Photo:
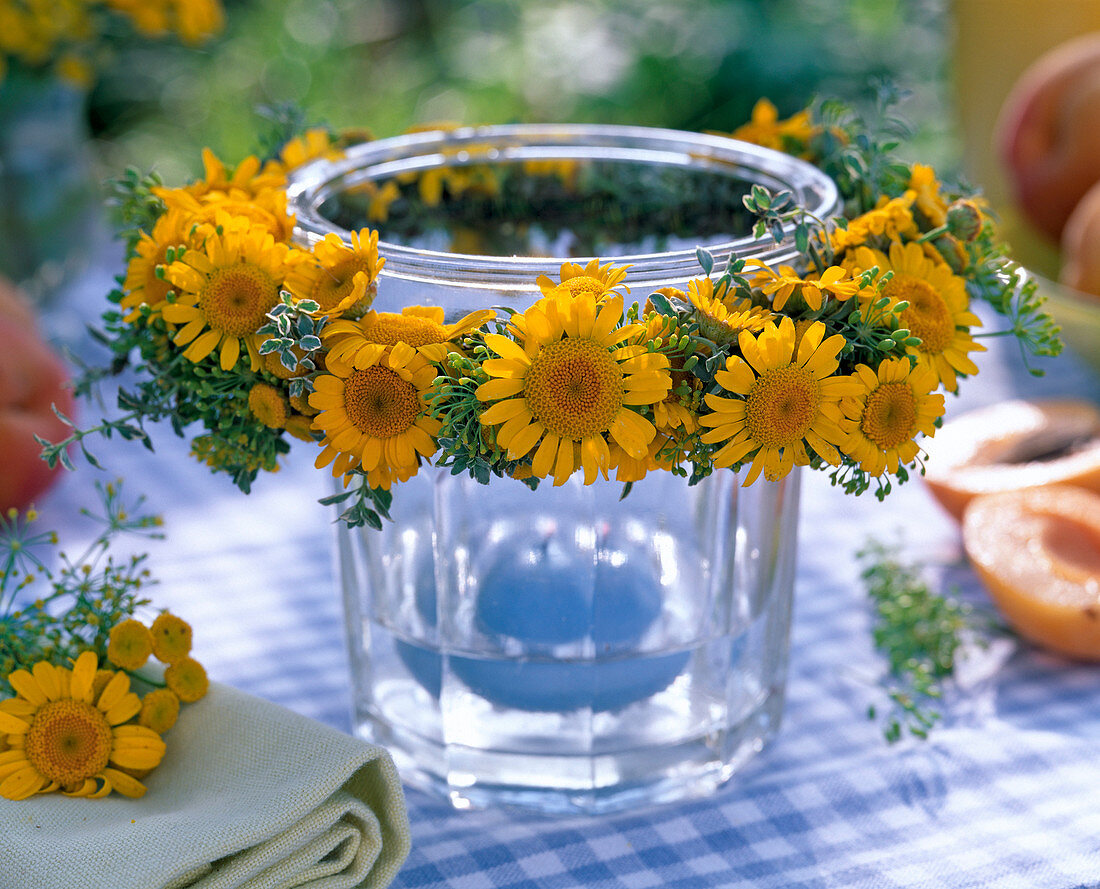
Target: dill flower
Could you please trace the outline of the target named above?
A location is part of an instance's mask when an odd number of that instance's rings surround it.
[[[134,619],[128,619],[117,624],[111,629],[107,651],[107,658],[114,665],[125,670],[137,670],[147,662],[153,650],[153,638],[148,628],[142,623]]]
[[[379,313],[371,311],[357,321],[341,320],[330,323],[320,337],[327,348],[326,363],[351,365],[361,358],[369,360],[370,354],[381,354],[385,347],[403,343],[416,349],[432,361],[441,362],[450,348],[448,344],[464,334],[479,327],[496,317],[493,310],[479,310],[469,314],[451,324],[444,324],[444,310],[440,307],[411,306],[403,308],[400,313]]]
[[[700,331],[704,337],[719,345],[735,343],[741,331],[759,332],[772,316],[772,312],[764,308],[753,306],[749,300],[742,298],[726,298],[726,287],[715,292],[712,278],[704,277],[689,281],[687,298],[694,308]]]
[[[168,731],[177,721],[180,710],[180,697],[169,688],[151,690],[144,696],[138,719],[139,724],[161,735]]]
[[[190,250],[166,268],[165,275],[176,289],[177,300],[161,308],[162,316],[171,323],[184,325],[173,337],[174,344],[185,347],[183,355],[197,364],[217,349],[221,369],[230,371],[237,363],[243,342],[247,350],[252,370],[259,369],[258,346],[260,339],[256,331],[267,322],[266,313],[278,303],[280,289],[285,273],[286,245],[276,242],[270,233],[259,227],[225,229],[222,233],[210,233],[202,246]]]
[[[574,298],[562,292],[525,311],[521,326],[526,332],[522,344],[501,334],[486,334],[485,343],[501,358],[485,360],[481,368],[492,378],[477,388],[477,399],[490,404],[480,418],[485,426],[497,426],[496,442],[507,451],[509,460],[521,460],[533,451],[532,474],[541,479],[553,474],[555,486],[563,484],[578,467],[583,468],[585,484],[591,484],[611,466],[607,436],[632,456],[641,458],[657,432],[652,423],[633,408],[652,406],[666,397],[671,385],[668,357],[627,341],[637,338],[643,327],[637,323],[620,326],[623,316],[623,297],[617,294],[602,300],[590,291]]]
[[[806,330],[795,353],[795,327],[790,317],[783,317],[778,326],[769,321],[758,337],[744,331],[738,339],[742,356],[731,355],[714,377],[726,391],[740,397],[728,398],[708,393],[704,400],[713,412],[700,417],[700,424],[710,429],[701,436],[705,443],[723,445],[714,455],[714,467],[729,467],[752,456],[751,467],[743,484],[750,485],[763,473],[770,482],[786,476],[795,465],[809,465],[807,446],[828,463],[836,465],[841,461],[836,446],[846,439],[839,402],[845,395],[857,395],[862,387],[858,381],[834,375],[839,365],[837,355],[846,343],[839,333],[824,339],[825,325],[817,321]]]
[[[857,272],[877,266],[882,273],[893,272],[893,277],[883,286],[882,295],[890,299],[892,306],[904,300],[909,306],[900,313],[900,324],[921,340],[919,345],[907,347],[906,352],[916,358],[918,363],[931,369],[947,390],[953,392],[957,390],[956,373],[975,375],[979,370],[967,353],[986,350],[984,346],[974,341],[967,328],[981,325],[980,319],[970,311],[965,280],[953,273],[948,265],[929,259],[917,243],[890,244],[889,256],[866,247],[857,248],[851,261]]]
[[[201,699],[208,692],[209,682],[205,669],[199,662],[190,657],[184,657],[168,666],[164,674],[164,679],[168,689],[176,695],[182,702],[192,703]]]
[[[143,726],[125,724],[140,712],[142,702],[130,689],[130,679],[124,672],[114,673],[98,696],[92,693],[98,662],[94,652],[84,652],[77,658],[71,670],[40,661],[30,671],[16,670],[7,678],[18,696],[0,702],[0,732],[6,735],[10,749],[0,754],[0,796],[16,801],[58,790],[69,796],[102,797],[114,791],[129,797],[141,797],[146,787],[119,769],[148,769],[160,764],[166,745],[156,733]]]
[[[313,428],[323,432],[322,451],[314,464],[320,469],[332,463],[334,477],[344,476],[357,467],[365,471],[372,487],[389,488],[394,478],[403,481],[416,473],[421,457],[430,458],[438,448],[434,438],[441,423],[427,415],[426,395],[436,375],[435,367],[408,344],[399,343],[377,354],[359,355],[351,365],[329,363],[329,373],[319,375],[314,382],[315,391],[308,398],[309,405],[319,411],[313,422]]]
[[[860,468],[873,475],[881,475],[885,470],[896,474],[899,464],[909,464],[917,455],[920,449],[914,440],[919,433],[933,437],[935,430],[935,420],[944,414],[944,395],[931,393],[938,387],[938,380],[933,370],[919,365],[913,367],[908,357],[882,360],[876,371],[864,364],[857,365],[855,376],[863,388],[858,396],[844,399],[841,403],[842,412],[854,423],[841,447],[844,452],[860,463]]]
[[[540,275],[536,281],[544,296],[562,292],[575,296],[585,293],[593,294],[600,300],[617,292],[620,287],[623,293],[629,293],[629,288],[623,282],[630,266],[618,267],[610,263],[601,266],[598,259],[592,259],[585,267],[569,262],[562,263],[558,283],[545,275]]]
[[[173,664],[187,657],[190,652],[192,644],[192,629],[189,624],[177,616],[166,611],[160,614],[154,621],[150,629],[153,641],[153,652],[159,661],[169,664]]]
[[[288,415],[288,405],[279,390],[269,384],[260,382],[253,385],[249,391],[248,398],[249,409],[259,422],[268,428],[280,429],[285,427]]]
[[[331,233],[314,245],[311,252],[296,252],[286,279],[286,287],[297,300],[314,300],[319,306],[318,315],[336,318],[348,312],[360,315],[368,309],[377,292],[377,278],[386,261],[380,257],[377,249],[378,233],[365,228],[351,234],[351,246],[346,245],[337,234]]]

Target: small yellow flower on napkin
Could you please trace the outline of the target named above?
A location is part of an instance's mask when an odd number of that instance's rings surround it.
[[[112,796],[98,801],[43,794],[20,802],[0,799],[0,885],[41,889],[307,889],[313,885],[333,889],[381,889],[390,883],[409,852],[409,827],[399,778],[387,752],[278,706],[225,686],[212,683],[206,698],[185,708],[166,737],[167,751],[159,767],[144,780],[148,790],[142,800]]]

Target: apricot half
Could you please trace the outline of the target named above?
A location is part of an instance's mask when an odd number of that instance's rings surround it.
[[[1048,649],[1078,659],[1100,661],[1100,495],[1061,484],[1043,488],[987,495],[974,499],[966,510],[963,526],[964,545],[974,567],[999,610],[1019,634]]]
[[[949,421],[925,445],[928,455],[924,479],[933,495],[950,514],[960,521],[969,501],[979,495],[1062,483],[1100,492],[1100,408],[1089,402],[1077,400],[1025,401],[1013,400],[974,410]]]

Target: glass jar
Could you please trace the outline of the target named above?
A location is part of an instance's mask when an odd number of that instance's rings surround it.
[[[722,470],[694,485],[668,472],[651,472],[628,491],[611,479],[584,486],[578,474],[559,487],[495,479],[489,484],[424,467],[416,477],[395,487],[392,520],[380,530],[338,528],[339,573],[346,611],[357,732],[390,750],[408,783],[446,795],[457,808],[510,803],[547,812],[602,812],[701,795],[717,789],[775,733],[782,710],[796,547],[799,475],[742,489],[736,474]],[[419,133],[355,146],[342,161],[316,160],[294,174],[288,192],[301,244],[367,224],[380,231],[379,252],[387,259],[373,309],[396,312],[409,305],[442,306],[448,321],[493,305],[522,311],[539,297],[538,275],[557,277],[563,258],[447,253],[429,227],[354,221],[355,195],[378,196],[385,184],[454,176],[453,182],[490,181],[484,197],[491,208],[518,163],[540,176],[556,170],[566,194],[576,188],[571,231],[554,229],[531,196],[562,191],[519,184],[538,230],[493,209],[493,226],[552,247],[599,244],[601,260],[631,266],[627,280],[634,299],[701,275],[694,246],[705,246],[717,259],[758,257],[774,265],[797,260],[792,237],[778,243],[728,231],[744,224],[739,197],[754,183],[791,191],[800,205],[822,219],[837,211],[836,187],[818,169],[783,154],[721,137],[635,127],[518,125]],[[583,189],[586,174],[590,183],[617,183],[601,205]],[[630,207],[645,206],[649,189],[658,202],[632,220]],[[617,241],[611,216],[631,237]],[[665,210],[679,201],[675,221]],[[615,204],[620,187],[630,200]]]

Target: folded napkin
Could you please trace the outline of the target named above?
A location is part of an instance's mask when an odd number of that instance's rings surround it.
[[[161,765],[144,781],[149,791],[137,801],[115,795],[103,800],[70,799],[57,794],[41,795],[19,803],[0,799],[0,889],[356,889],[380,889],[390,883],[409,852],[409,825],[399,778],[387,752],[273,704],[215,683],[203,701],[183,707],[178,724],[164,737],[169,747]]]

